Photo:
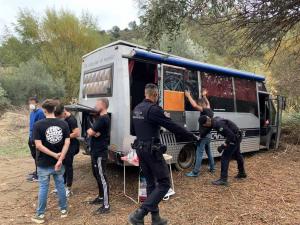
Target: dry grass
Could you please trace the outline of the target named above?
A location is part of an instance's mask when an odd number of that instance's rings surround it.
[[[193,179],[185,177],[183,172],[173,171],[176,195],[168,201],[161,204],[162,215],[170,219],[170,224],[184,225],[255,225],[263,224],[274,225],[300,225],[300,145],[284,144],[278,151],[265,151],[247,155],[245,160],[249,178],[243,181],[237,181],[231,176],[235,175],[236,166],[234,161],[231,162],[230,171],[230,187],[215,187],[210,184],[211,180],[218,178],[218,173],[214,175],[209,174],[204,166],[200,177]],[[133,202],[124,197],[122,191],[123,183],[122,168],[111,165],[108,170],[110,182],[112,213],[104,216],[95,216],[91,214],[96,208],[86,204],[87,200],[93,198],[97,194],[96,184],[91,172],[89,156],[79,155],[75,158],[75,164],[74,196],[70,197],[70,216],[65,219],[59,219],[56,198],[53,194],[49,196],[47,215],[47,224],[96,224],[115,225],[126,224],[128,214],[137,207]],[[31,224],[30,219],[36,206],[38,185],[34,183],[29,183],[25,181],[26,174],[33,169],[33,163],[30,157],[17,158],[5,155],[0,157],[0,224]],[[12,126],[20,128],[19,133],[26,137],[19,139],[6,136],[8,132],[3,132],[1,127],[0,143],[4,146],[2,140],[8,140],[11,145],[18,144],[13,140],[27,141],[26,135],[27,128],[23,128],[21,120],[18,123],[11,122]],[[131,195],[136,195],[137,179],[137,172],[135,168],[128,168],[128,189]],[[9,118],[15,118],[13,114],[9,114]],[[217,172],[221,163],[217,162]],[[12,132],[11,128],[4,128]],[[148,217],[146,224],[150,224]],[[4,121],[0,121],[1,126]]]

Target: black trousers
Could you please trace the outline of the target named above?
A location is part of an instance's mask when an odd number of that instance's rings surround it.
[[[29,137],[28,144],[29,148],[33,159],[34,159],[35,165],[35,172],[37,175],[37,171],[36,156],[36,147],[33,139],[32,141]]]
[[[238,167],[238,171],[241,173],[245,172],[244,165],[244,160],[242,155],[240,151],[240,143],[236,143],[238,144],[231,144],[224,150],[222,155],[221,158],[221,178],[226,179],[228,178],[228,175],[229,163],[232,158],[236,160],[237,162]]]
[[[75,154],[75,150],[72,148],[70,148],[67,153],[63,163],[65,167],[64,180],[65,185],[68,187],[72,187],[73,181],[73,163]]]
[[[140,166],[144,175],[146,179],[147,185],[147,198],[141,207],[148,212],[158,212],[159,210],[158,205],[166,194],[171,186],[168,167],[164,159],[162,154],[160,153],[153,154],[150,149],[146,148],[138,149],[137,152],[139,159]]]
[[[107,176],[107,171],[106,167],[107,163],[107,159],[100,157],[91,156],[92,170],[93,174],[96,179],[98,187],[99,195],[100,198],[103,198],[103,205],[107,207],[108,205],[109,207],[109,186]]]

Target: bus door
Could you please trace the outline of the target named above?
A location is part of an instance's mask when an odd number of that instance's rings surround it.
[[[201,85],[199,85],[199,73],[196,71],[187,70],[186,68],[176,67],[168,65],[162,65],[161,70],[160,78],[159,79],[161,92],[160,94],[162,97],[160,103],[163,108],[166,112],[170,113],[170,117],[176,122],[182,126],[186,127],[190,131],[198,131],[198,124],[199,112],[194,109],[191,105],[185,98],[184,91],[186,90],[190,91],[192,96],[195,100],[199,98],[199,94]]]
[[[272,97],[269,93],[263,92],[259,92],[259,102],[260,110],[259,114],[260,118],[260,144],[268,149],[271,148],[277,148],[279,144],[281,125],[282,111],[284,110],[285,106],[285,98],[281,96]]]

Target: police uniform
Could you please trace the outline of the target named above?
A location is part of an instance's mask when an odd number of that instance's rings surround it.
[[[227,182],[229,163],[232,157],[233,158],[237,161],[237,162],[239,174],[245,174],[244,163],[244,161],[242,155],[240,151],[240,144],[242,137],[239,129],[236,124],[229,120],[217,117],[212,120],[212,128],[214,129],[220,134],[225,137],[226,141],[225,140],[226,146],[221,157],[221,179]]]
[[[194,135],[182,127],[176,124],[169,118],[164,115],[163,109],[149,100],[146,99],[134,108],[133,115],[133,133],[137,138],[137,154],[140,161],[140,165],[147,182],[147,198],[141,207],[146,212],[150,212],[155,213],[159,211],[158,205],[159,203],[167,193],[170,187],[169,171],[166,163],[163,157],[163,152],[159,151],[155,151],[151,148],[154,143],[159,145],[160,139],[159,137],[160,133],[160,127],[163,127],[172,132],[185,138],[189,141],[192,141],[197,139]]]

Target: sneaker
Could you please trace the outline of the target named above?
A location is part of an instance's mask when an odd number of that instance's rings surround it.
[[[43,224],[45,221],[45,215],[43,214],[39,214],[41,215],[35,215],[35,216],[31,218],[31,221],[36,223],[39,224]]]
[[[191,172],[184,174],[188,177],[198,177],[199,175],[199,173],[194,173],[192,170]]]
[[[239,173],[234,177],[237,179],[242,179],[247,178],[247,174],[245,173]]]
[[[221,179],[215,180],[217,181],[212,181],[213,186],[214,185],[223,186],[227,186],[228,184],[227,180],[225,179],[219,178]]]
[[[36,175],[32,175],[32,176],[27,178],[27,181],[32,182],[38,182],[38,176]]]
[[[209,168],[209,172],[211,173],[215,173],[215,169],[214,168],[212,169]]]
[[[105,214],[110,213],[110,206],[107,207],[103,206],[99,208],[94,212],[94,215],[99,214]]]
[[[30,173],[29,172],[28,176],[32,176],[37,175],[36,171],[34,171]]]
[[[66,218],[68,215],[68,210],[64,209],[60,211],[61,213],[61,218]]]
[[[101,197],[96,197],[94,200],[87,202],[92,205],[96,205],[103,204],[103,198]]]
[[[66,192],[66,197],[71,197],[69,196],[73,195],[73,193],[69,188],[65,188]]]

